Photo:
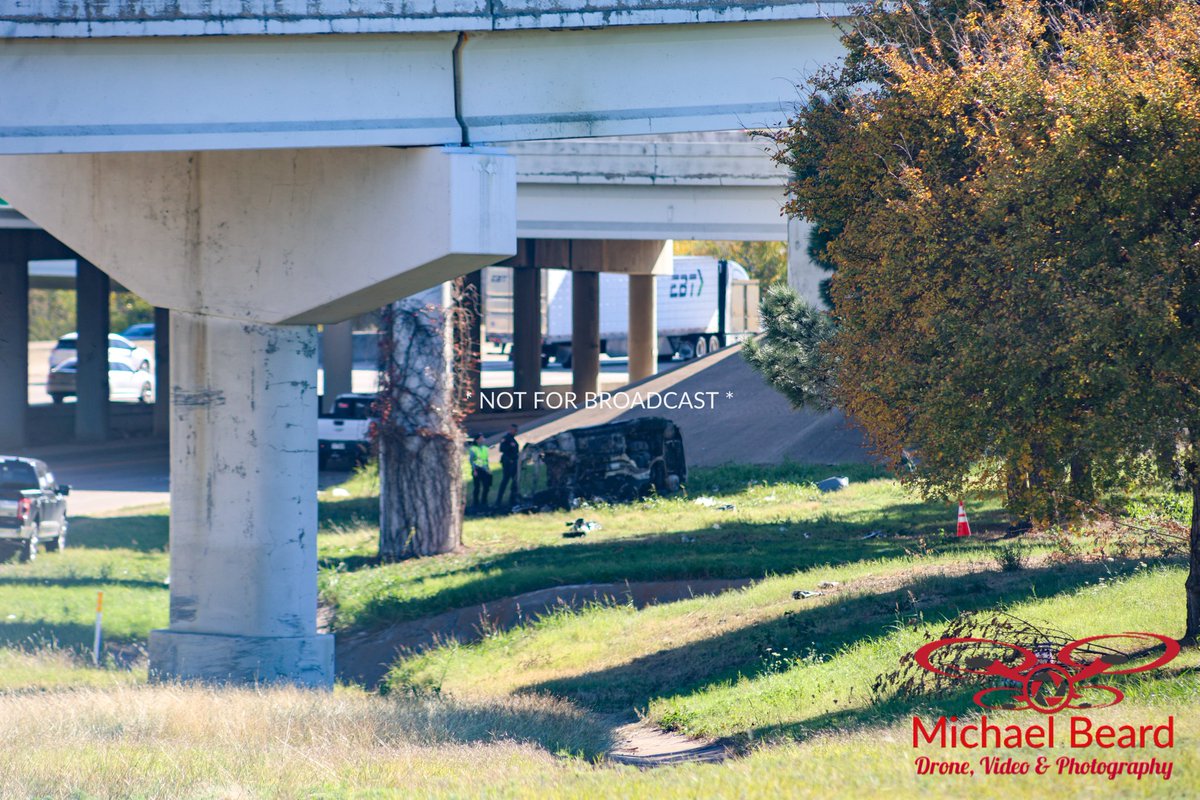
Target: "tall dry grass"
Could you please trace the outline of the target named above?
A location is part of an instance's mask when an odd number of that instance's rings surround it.
[[[322,693],[286,688],[240,689],[161,685],[94,689],[0,696],[0,797],[131,798],[307,797],[395,788],[401,795],[420,796],[511,776],[511,771],[546,767],[558,752],[594,757],[609,746],[606,728],[578,709],[560,700],[530,696],[472,705],[435,698],[382,698],[351,689]]]

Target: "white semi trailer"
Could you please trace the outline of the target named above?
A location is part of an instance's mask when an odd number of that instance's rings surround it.
[[[733,261],[722,261],[710,256],[675,256],[672,275],[655,278],[660,359],[700,357],[724,345],[746,338],[759,331],[758,306],[758,282],[749,278],[745,268]],[[570,270],[543,270],[542,363],[552,359],[567,367],[571,364],[572,283]],[[614,357],[628,354],[628,275],[603,272],[600,276],[600,327],[601,351]],[[502,346],[512,342],[511,268],[487,268],[484,279],[486,338]]]

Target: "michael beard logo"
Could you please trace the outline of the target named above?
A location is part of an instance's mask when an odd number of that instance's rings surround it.
[[[973,702],[985,710],[1031,710],[1043,715],[1040,721],[1002,725],[990,722],[985,714],[977,723],[960,723],[956,716],[938,718],[928,724],[913,716],[913,748],[923,743],[953,750],[983,748],[1056,748],[1055,716],[1063,711],[1105,708],[1121,703],[1125,695],[1118,687],[1100,682],[1108,676],[1129,675],[1163,667],[1180,653],[1180,644],[1172,638],[1153,633],[1131,632],[1088,637],[1062,644],[1042,643],[1029,647],[992,639],[962,637],[941,639],[924,645],[912,657],[922,669],[955,680],[994,680],[973,695]],[[1108,761],[1061,756],[1053,762],[1043,755],[1034,761],[988,756],[979,760],[985,774],[1025,774],[1100,775],[1111,780],[1124,773],[1138,778],[1154,774],[1169,780],[1174,763],[1153,758],[1146,760]],[[1089,717],[1070,715],[1065,743],[1068,748],[1172,748],[1174,744],[1174,716],[1161,725],[1096,725]],[[915,760],[918,774],[975,774],[974,764],[965,760],[937,760],[922,755]],[[1121,639],[1133,656],[1107,645]]]

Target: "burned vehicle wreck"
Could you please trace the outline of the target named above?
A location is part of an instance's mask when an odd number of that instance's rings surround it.
[[[565,431],[540,442],[527,444],[522,450],[519,475],[522,499],[514,511],[574,507],[580,501],[624,502],[654,492],[665,494],[677,491],[686,480],[686,465],[681,432],[670,419],[649,417]]]

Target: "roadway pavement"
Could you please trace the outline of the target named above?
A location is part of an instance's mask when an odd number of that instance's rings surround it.
[[[46,383],[49,370],[49,356],[55,341],[30,342],[28,375],[29,401],[30,405],[47,404],[52,402],[46,391]],[[481,383],[484,388],[503,388],[512,386],[512,365],[509,357],[490,344],[486,344],[483,356]],[[628,382],[628,362],[626,358],[613,358],[601,356],[602,381],[607,385],[615,384],[622,385]],[[355,368],[352,374],[352,390],[356,392],[373,393],[378,389],[378,372],[372,368]],[[572,379],[571,370],[550,363],[542,372],[542,384],[546,387],[569,386]],[[674,367],[685,362],[673,362],[660,365],[660,372]],[[323,370],[318,370],[318,391],[323,393]],[[153,342],[137,341],[153,354]],[[66,402],[74,402],[73,397]]]
[[[59,482],[72,486],[69,507],[71,515],[89,515],[109,513],[125,508],[169,504],[169,449],[166,440],[155,438],[131,438],[96,444],[66,444],[26,448],[18,454],[42,459],[48,464]],[[45,390],[49,353],[55,342],[32,342],[29,355],[29,396],[31,404],[47,404],[51,402]],[[489,345],[484,357],[482,381],[484,388],[498,388],[512,386],[512,369],[507,357]],[[628,382],[627,360],[603,357],[601,366],[604,384]],[[543,369],[542,384],[548,387],[570,385],[571,371],[552,364]],[[377,388],[377,372],[372,369],[354,369],[353,390],[360,392],[374,392]],[[347,472],[332,470],[320,472],[319,484],[322,488],[339,483],[349,477]]]
[[[46,462],[60,484],[71,485],[68,507],[71,516],[99,514],[130,507],[166,504],[169,500],[169,450],[165,439],[142,438],[113,441],[90,445],[72,444],[30,448],[20,451],[20,455],[38,458]]]

